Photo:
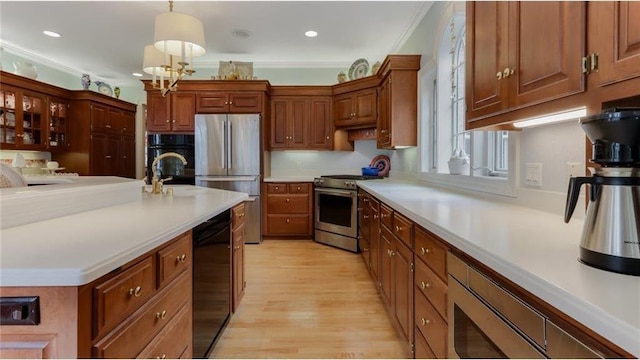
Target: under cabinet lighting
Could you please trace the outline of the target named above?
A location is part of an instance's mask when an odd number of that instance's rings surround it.
[[[42,34],[48,35],[46,36],[57,38],[61,37],[62,36],[58,33],[52,31],[46,30],[42,32],[44,33]]]
[[[579,108],[557,113],[551,114],[539,117],[533,118],[528,119],[520,121],[514,123],[513,126],[517,128],[523,128],[546,124],[555,123],[575,119],[581,117],[586,116],[587,113],[586,108]]]
[[[143,75],[143,74],[135,72],[131,74],[134,76],[137,77],[142,77]]]
[[[309,37],[313,38],[311,37],[315,37],[319,34],[315,31],[311,30],[305,32],[305,36]]]

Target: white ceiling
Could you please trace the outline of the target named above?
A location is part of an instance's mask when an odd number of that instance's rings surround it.
[[[386,54],[397,52],[431,6],[430,1],[175,1],[173,10],[198,17],[204,24],[207,54],[194,59],[194,68],[216,68],[219,61],[252,61],[255,67],[282,67],[297,68],[320,67],[347,67],[357,59],[364,58],[372,62],[384,59]],[[4,50],[75,74],[88,73],[100,79],[126,84],[139,83],[139,79],[132,76],[132,72],[141,72],[143,47],[153,42],[153,28],[156,15],[168,11],[168,1],[2,1],[0,3],[0,43]],[[45,29],[61,33],[62,38],[51,38],[41,34]],[[232,33],[239,29],[250,32],[249,38],[236,38]],[[316,38],[305,38],[304,32],[311,29],[320,33]]]

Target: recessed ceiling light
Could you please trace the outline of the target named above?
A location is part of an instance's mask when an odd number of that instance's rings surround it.
[[[131,74],[134,76],[137,77],[142,77],[143,75],[143,74],[135,72]]]
[[[311,30],[305,32],[305,36],[310,37],[315,37],[319,34],[315,31]]]
[[[58,33],[52,31],[46,30],[42,32],[44,33],[42,34],[48,35],[46,36],[57,38],[61,37],[62,36]]]

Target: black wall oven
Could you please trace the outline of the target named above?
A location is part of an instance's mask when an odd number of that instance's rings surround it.
[[[180,184],[195,185],[195,156],[194,135],[190,134],[151,134],[147,136],[147,159],[146,174],[148,184],[152,176],[152,170],[151,166],[153,161],[157,156],[170,152],[174,152],[183,155],[188,162],[185,166],[176,158],[169,157],[159,161],[157,165],[158,171],[158,175],[162,178],[172,177],[172,181],[167,181],[167,184]]]

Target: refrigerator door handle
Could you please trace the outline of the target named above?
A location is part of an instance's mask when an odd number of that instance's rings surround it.
[[[229,120],[227,120],[228,126],[228,131],[227,136],[228,140],[227,151],[228,149],[227,160],[228,158],[227,166],[228,170],[233,168],[233,164],[232,160],[233,156],[232,151],[233,147],[233,143],[232,130],[233,132],[232,126],[232,122]]]
[[[228,147],[226,143],[227,138],[223,138],[221,142],[221,161],[222,167],[226,169],[227,168],[226,159],[226,150]],[[226,120],[221,123],[222,130],[221,134],[226,134]]]

